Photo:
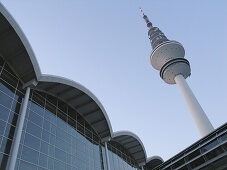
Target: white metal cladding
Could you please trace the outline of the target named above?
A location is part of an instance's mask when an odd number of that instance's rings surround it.
[[[138,136],[131,132],[127,131],[117,131],[119,132],[114,132],[111,140],[112,140],[119,143],[120,144],[129,152],[136,161],[138,164],[145,163],[147,158],[146,151],[142,142]]]
[[[142,163],[145,164],[147,156],[142,141],[136,135],[131,132],[124,131],[118,132],[113,133],[112,127],[110,121],[106,112],[100,101],[87,89],[78,83],[68,79],[60,77],[48,75],[42,75],[37,61],[34,53],[26,37],[20,27],[9,13],[0,2],[0,54],[6,61],[11,68],[20,79],[23,84],[25,84],[35,80],[38,84],[33,88],[50,94],[62,100],[71,106],[75,108],[78,112],[94,129],[98,133],[102,139],[111,137],[114,141],[118,142],[125,147],[134,158],[138,164]]]
[[[161,157],[157,156],[153,156],[148,158],[147,157],[146,166],[152,169],[159,165],[163,163],[164,161]]]

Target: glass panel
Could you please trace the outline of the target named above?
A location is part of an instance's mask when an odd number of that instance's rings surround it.
[[[200,152],[201,151],[197,150],[193,152],[187,156],[188,160],[190,160],[198,156],[199,154],[200,156]]]
[[[56,124],[56,117],[53,113],[48,111],[49,110],[45,110],[44,117],[45,119],[54,124]]]
[[[25,137],[24,142],[25,145],[37,150],[39,150],[40,144],[40,140],[37,138],[26,133]]]
[[[72,155],[68,154],[67,155],[67,162],[66,160],[67,164],[73,165],[72,164]]]
[[[0,91],[6,94],[11,97],[13,97],[15,90],[16,89],[6,83],[5,81],[0,78]]]
[[[44,119],[43,126],[43,127],[46,131],[50,132],[50,131],[51,127],[50,129],[51,125],[50,122]]]
[[[216,140],[213,141],[207,144],[201,148],[201,152],[203,152],[203,153],[213,148],[218,145],[218,141]]]
[[[48,168],[52,170],[54,169],[54,160],[53,159],[49,157],[48,160]]]
[[[66,125],[65,121],[61,120],[63,119],[57,118],[57,127],[63,129],[65,131],[67,131],[67,123]],[[59,112],[58,115],[59,117]]]
[[[50,126],[51,130],[50,132],[53,134],[56,134],[56,126],[53,124],[50,125],[51,127]]]
[[[42,132],[42,140],[48,143],[49,143],[50,139],[50,133],[44,130]]]
[[[54,169],[57,170],[65,170],[65,164],[57,160],[55,160],[54,165]]]
[[[1,119],[5,121],[7,121],[9,113],[9,109],[8,109],[5,107],[1,105],[0,106],[0,119]]]
[[[222,148],[220,147],[217,148],[210,152],[206,154],[206,158],[209,160],[216,157],[217,156],[223,153],[224,152]]]
[[[173,168],[176,168],[184,164],[184,159],[182,159],[180,160],[175,163],[174,162]]]
[[[48,157],[45,155],[41,153],[40,152],[39,161],[39,165],[45,168],[48,168]]]
[[[28,120],[27,129],[26,131],[29,133],[30,133],[35,136],[40,138],[41,136],[41,128],[38,126],[34,124],[29,121]]]
[[[55,139],[56,137],[54,135],[50,134],[50,144],[54,145],[55,143]]]
[[[29,120],[37,125],[40,125],[38,126],[42,127],[43,119],[43,118],[34,112],[30,111],[29,116]]]
[[[37,164],[38,158],[38,152],[29,148],[24,146],[22,152],[21,158],[26,161],[36,164]]]
[[[66,162],[66,153],[63,151],[59,149],[55,148],[55,158],[61,161]]]
[[[32,102],[31,105],[30,109],[36,113],[37,113],[41,116],[43,116],[44,112],[44,109],[40,106],[37,104]]]
[[[67,142],[71,141],[70,140],[69,136],[66,132],[61,129],[57,129],[56,136],[66,141]],[[59,127],[59,126],[58,125],[58,127]]]
[[[47,156],[49,152],[49,147],[48,143],[41,141],[41,149],[40,150],[41,152],[46,154]]]
[[[225,141],[227,140],[227,133],[226,133],[220,137],[220,140],[224,142]]]
[[[22,161],[20,163],[20,168],[18,169],[23,170],[36,170],[36,166],[33,165],[29,163]]]
[[[3,135],[6,124],[4,121],[0,120],[0,127],[1,131],[0,129],[0,135]]]
[[[190,164],[191,168],[194,168],[204,163],[206,161],[202,158],[204,157],[201,157],[197,159],[191,163]]]
[[[6,107],[9,108],[10,108],[12,102],[12,98],[9,97],[1,92],[0,93],[0,104],[1,104]]]
[[[63,140],[57,137],[56,138],[56,147],[57,147],[62,150],[66,151],[66,147],[67,143]]]

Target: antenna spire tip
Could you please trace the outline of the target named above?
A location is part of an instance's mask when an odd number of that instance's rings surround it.
[[[145,15],[142,9],[140,8],[139,8],[143,16]]]

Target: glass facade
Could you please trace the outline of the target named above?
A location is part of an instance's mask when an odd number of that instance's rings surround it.
[[[20,145],[15,169],[20,170],[42,170],[46,169],[61,170],[86,170],[107,169],[106,166],[105,149],[100,138],[88,123],[72,108],[57,98],[42,92],[32,89],[30,94]],[[0,154],[1,170],[8,169],[11,157],[12,147],[14,143],[14,139],[20,117],[25,90],[23,89],[19,79],[11,70],[4,60],[0,57]],[[123,147],[118,144],[113,142],[109,142],[108,145],[111,168],[113,170],[127,170],[136,169],[135,167],[136,163]]]
[[[17,129],[16,128],[17,123],[19,118],[20,118],[19,114],[21,110],[21,105],[23,101],[24,94],[24,90],[22,90],[22,86],[19,81],[19,80],[16,75],[12,72],[8,65],[6,64],[2,58],[0,58],[0,169],[3,170],[8,168],[9,167],[9,163],[11,156],[11,147],[13,146],[14,142],[14,137]]]
[[[109,142],[107,146],[108,146],[109,157],[111,170],[135,170],[138,168],[135,168],[137,164],[136,163],[136,162],[124,148],[119,144],[115,142],[111,141],[112,142]]]
[[[87,169],[91,170],[96,169],[102,169],[102,163],[100,145],[100,139],[92,129],[75,111],[59,100],[49,95],[32,90],[31,92],[22,135],[21,144],[18,156],[17,167],[19,169],[27,170],[38,169],[52,169],[56,170]]]

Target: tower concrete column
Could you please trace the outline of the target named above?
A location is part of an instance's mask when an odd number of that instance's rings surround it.
[[[202,137],[205,136],[214,130],[214,129],[208,118],[200,105],[197,100],[187,83],[185,79],[182,75],[178,75],[175,77],[175,81],[179,88],[188,106],[189,110],[191,113],[191,114]]]
[[[107,142],[105,142],[105,153],[106,159],[107,169],[110,170],[109,156],[108,153]]]
[[[12,153],[11,162],[10,160],[9,170],[14,170],[15,168],[17,158],[19,147],[20,142],[22,134],[22,131],[23,127],[26,114],[28,101],[29,99],[30,91],[30,87],[27,87],[26,92],[24,99],[23,106],[22,105],[22,110],[18,124],[18,128],[16,134],[13,148]]]

